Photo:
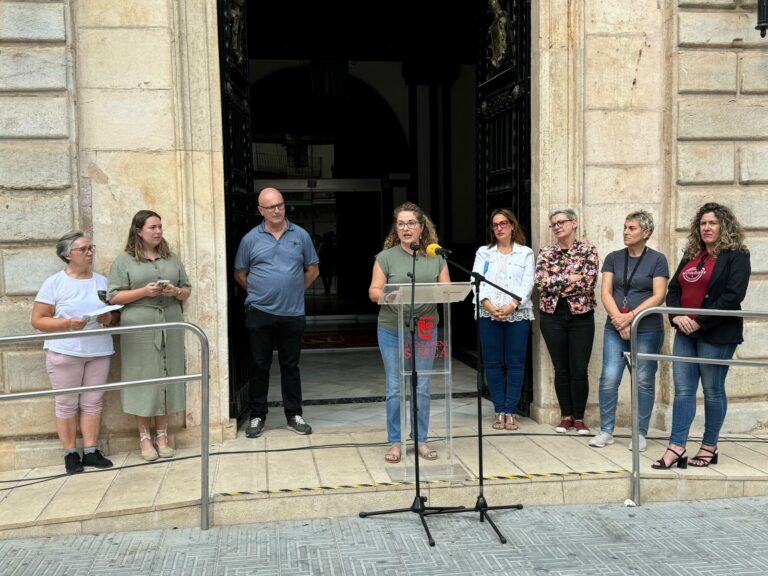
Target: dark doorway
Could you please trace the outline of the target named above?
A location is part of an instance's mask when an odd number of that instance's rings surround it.
[[[528,20],[530,2],[467,0],[439,3],[416,0],[375,0],[371,2],[297,0],[293,2],[219,0],[220,41],[225,154],[225,188],[227,212],[227,256],[230,270],[241,236],[259,222],[254,202],[261,182],[268,182],[285,191],[290,218],[305,227],[316,240],[318,249],[332,262],[308,293],[307,312],[314,317],[355,317],[359,323],[375,317],[377,307],[366,300],[372,261],[390,224],[392,208],[406,199],[418,202],[435,220],[443,244],[450,244],[459,263],[471,268],[475,249],[486,240],[484,223],[491,208],[511,206],[530,230],[530,184],[528,79],[529,75]],[[242,315],[242,296],[230,277],[230,414],[237,418],[245,407],[249,357]],[[472,313],[460,308],[453,316],[459,328],[454,330],[456,348],[475,349]],[[489,69],[488,58],[494,26],[500,31],[505,56]],[[506,92],[515,97],[512,106],[498,105]],[[488,114],[489,101],[498,108],[498,113]],[[499,10],[505,14],[499,29]],[[453,279],[466,280],[458,271]]]

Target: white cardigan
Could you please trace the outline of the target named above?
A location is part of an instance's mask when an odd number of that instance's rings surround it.
[[[513,321],[523,319],[533,319],[533,307],[531,296],[534,284],[535,259],[531,248],[515,243],[511,254],[505,255],[500,253],[497,246],[482,246],[477,250],[474,264],[473,271],[481,274],[488,280],[512,292],[522,298],[518,309],[508,320]],[[483,282],[480,287],[480,301],[488,299],[496,306],[503,306],[512,302],[512,297]],[[487,317],[491,315],[481,306],[480,312],[482,317]],[[506,260],[506,274],[504,270],[504,260]]]

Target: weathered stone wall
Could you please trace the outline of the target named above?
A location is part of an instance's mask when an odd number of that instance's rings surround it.
[[[114,257],[122,250],[132,214],[143,207],[158,211],[163,217],[167,240],[184,262],[193,285],[193,296],[185,307],[185,318],[206,330],[211,346],[211,391],[210,414],[213,439],[235,433],[227,415],[226,286],[223,191],[216,16],[216,0],[65,0],[56,2],[0,1],[0,194],[3,200],[0,216],[0,335],[32,332],[29,323],[32,298],[45,278],[62,267],[54,252],[55,239],[74,227],[88,231],[99,248],[95,269],[105,275]],[[38,465],[47,459],[61,460],[50,399],[0,403],[0,469]],[[40,345],[0,350],[0,390],[8,393],[49,387]],[[103,440],[114,451],[135,447],[135,419],[122,413],[117,392],[108,394],[103,421]],[[188,412],[174,423],[177,446],[198,442],[201,413],[199,381],[188,384]],[[197,339],[188,337],[187,371],[200,372]],[[118,360],[113,365],[112,380],[119,379]]]
[[[674,63],[673,114],[674,118],[671,144],[674,179],[671,202],[671,254],[677,263],[692,218],[698,208],[707,201],[717,201],[730,206],[746,229],[753,273],[744,308],[756,310],[766,310],[768,259],[768,209],[765,202],[768,197],[768,40],[762,39],[756,29],[756,0],[678,0],[674,18],[673,38],[675,42]],[[757,368],[732,368],[728,378],[729,412],[725,424],[725,431],[765,430],[768,426],[768,416],[765,411],[765,389],[768,377],[765,370]],[[736,358],[751,359],[768,357],[765,322],[753,320],[745,324],[745,343],[737,349]],[[700,414],[696,424],[704,422]]]
[[[552,242],[545,215],[552,208],[571,205],[581,214],[581,236],[596,245],[601,256],[623,247],[621,232],[625,214],[640,207],[654,213],[657,229],[649,244],[666,254],[674,272],[690,221],[697,208],[706,201],[719,201],[730,205],[747,228],[754,272],[745,308],[761,309],[765,290],[765,198],[768,181],[768,44],[755,29],[755,0],[699,0],[611,2],[592,0],[573,2],[533,3],[533,134],[534,214],[539,214],[539,230],[534,229],[534,247]],[[759,395],[765,384],[764,370],[740,368],[729,375],[729,411],[725,431],[747,431],[765,428],[764,402]],[[560,416],[552,384],[552,367],[543,342],[536,332],[534,417],[554,423]],[[595,344],[590,364],[590,400],[586,419],[595,427],[599,423],[598,392],[605,313],[598,305]],[[669,427],[673,394],[670,364],[664,362],[659,369],[657,401],[652,426]],[[736,354],[739,358],[766,356],[758,322],[747,322],[746,341]],[[619,426],[629,423],[629,385],[626,377],[619,403]],[[663,351],[670,351],[672,335],[670,331]],[[702,425],[703,413],[694,425]]]
[[[0,4],[0,220],[0,335],[16,335],[31,332],[29,321],[32,299],[44,279],[61,267],[53,248],[56,239],[68,230],[82,225],[76,173],[76,133],[74,125],[73,58],[71,39],[68,33],[67,2],[29,2],[7,1]],[[0,351],[0,390],[6,393],[34,390],[48,384],[39,345],[34,347],[3,347]],[[22,437],[42,433],[55,434],[52,399],[0,403],[1,437]],[[16,441],[0,439],[0,469],[14,468],[15,463]]]

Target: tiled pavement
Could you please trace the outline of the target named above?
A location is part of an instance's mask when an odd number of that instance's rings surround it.
[[[320,575],[325,576],[483,575],[534,576],[628,575],[661,576],[763,576],[768,573],[768,524],[765,520],[768,497],[648,504],[635,509],[616,504],[547,507],[531,506],[519,511],[494,511],[492,516],[509,541],[501,545],[487,525],[479,523],[474,513],[429,518],[429,524],[437,543],[430,549],[416,514],[363,519],[350,517],[216,527],[204,533],[194,528],[0,541],[0,573],[4,576],[129,576],[257,575],[272,576]]]

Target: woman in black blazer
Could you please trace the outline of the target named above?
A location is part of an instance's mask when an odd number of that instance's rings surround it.
[[[745,296],[751,272],[749,252],[744,244],[744,236],[742,228],[729,208],[716,203],[707,203],[699,209],[692,222],[687,246],[682,260],[669,283],[666,304],[671,307],[731,310],[739,310]],[[676,464],[680,468],[686,468],[688,463],[699,468],[718,463],[718,439],[727,409],[725,381],[729,366],[722,365],[673,362],[673,374],[675,393],[671,433],[668,448],[660,459],[653,464],[652,468],[665,469]],[[717,359],[730,359],[743,339],[743,319],[738,317],[695,315],[670,315],[670,320],[676,331],[673,347],[673,355]],[[696,409],[696,395],[699,379],[703,387],[705,410],[705,428],[702,443],[695,457],[688,460],[685,446]]]

